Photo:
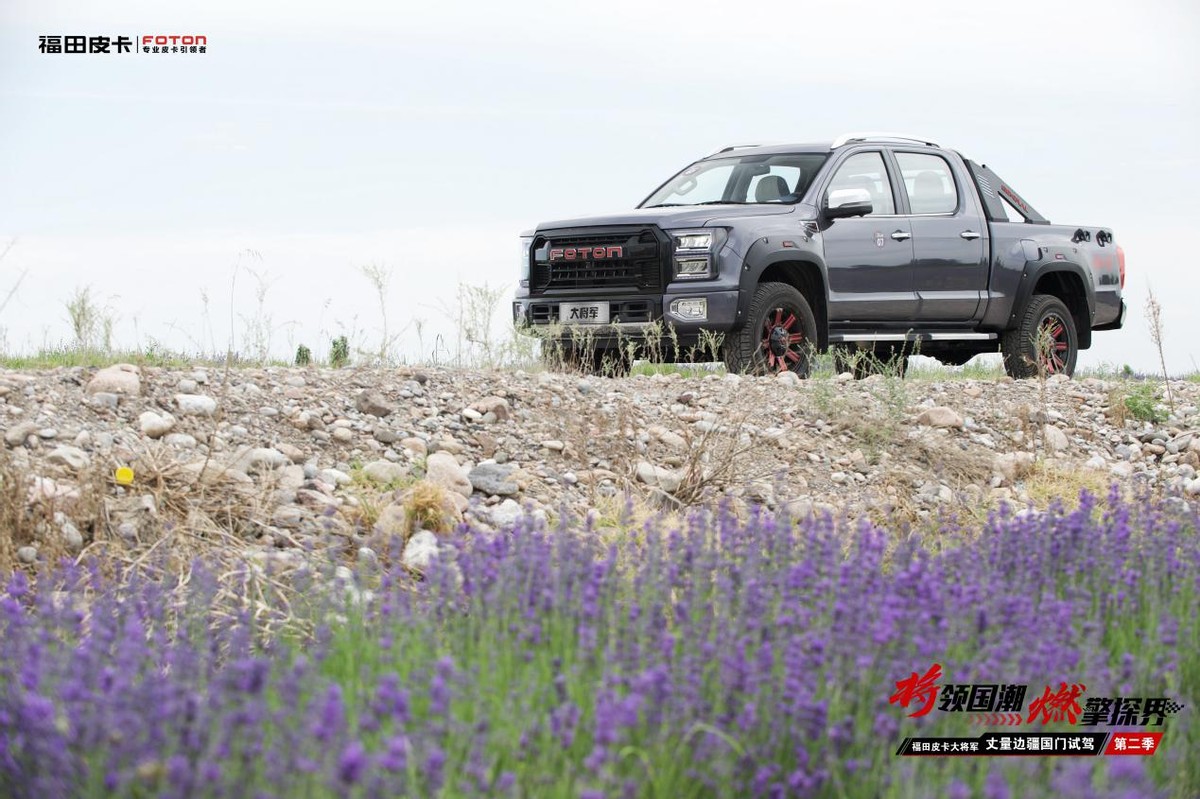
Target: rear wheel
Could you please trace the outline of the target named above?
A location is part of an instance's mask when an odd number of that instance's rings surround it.
[[[734,373],[770,374],[791,371],[802,377],[808,376],[816,343],[816,320],[808,302],[798,290],[788,284],[768,282],[758,285],[750,305],[745,326],[726,337],[723,353],[727,370]]]
[[[1017,327],[1003,334],[1001,345],[1006,372],[1014,378],[1019,379],[1058,374],[1073,375],[1078,353],[1078,336],[1073,316],[1061,299],[1051,295],[1034,295],[1026,307]]]

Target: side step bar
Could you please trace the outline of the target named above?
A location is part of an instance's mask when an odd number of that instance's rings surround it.
[[[909,331],[904,333],[858,332],[829,333],[829,339],[830,343],[863,342],[904,342],[927,341],[985,341],[998,339],[998,334],[969,331]]]

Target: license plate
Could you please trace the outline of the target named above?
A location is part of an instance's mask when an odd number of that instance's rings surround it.
[[[608,324],[610,317],[609,302],[591,302],[589,303],[561,303],[559,307],[559,321],[563,324]]]

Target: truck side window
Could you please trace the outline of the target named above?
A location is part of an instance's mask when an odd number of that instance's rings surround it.
[[[857,188],[864,189],[870,194],[873,207],[871,215],[895,215],[895,205],[885,165],[881,154],[877,152],[866,152],[852,155],[839,167],[830,184],[828,191]]]
[[[909,201],[911,212],[915,214],[933,214],[954,213],[958,207],[958,196],[953,177],[947,162],[939,156],[926,154],[895,152]]]

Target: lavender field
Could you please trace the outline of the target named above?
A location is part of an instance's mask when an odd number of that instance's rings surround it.
[[[463,529],[421,582],[400,569],[361,573],[353,586],[331,588],[331,574],[312,574],[285,608],[246,572],[241,603],[217,592],[232,578],[196,564],[186,585],[151,575],[116,586],[95,567],[66,567],[31,578],[16,572],[0,594],[0,795],[11,797],[659,797],[1194,797],[1200,795],[1200,730],[1194,720],[1200,689],[1200,546],[1194,520],[1147,501],[1126,503],[1114,495],[1104,502],[1085,496],[1077,511],[994,516],[987,524],[912,535],[820,519],[794,524],[764,514],[743,523],[719,512],[694,514],[686,529],[636,528],[618,547],[583,527],[546,530],[522,523],[509,535],[476,536]],[[1153,757],[908,759],[894,756],[904,735],[980,733],[960,714],[934,712],[916,719],[888,701],[897,681],[936,662],[954,683],[1086,683],[1088,696],[1170,696],[1186,706],[1166,723],[1162,747]]]

